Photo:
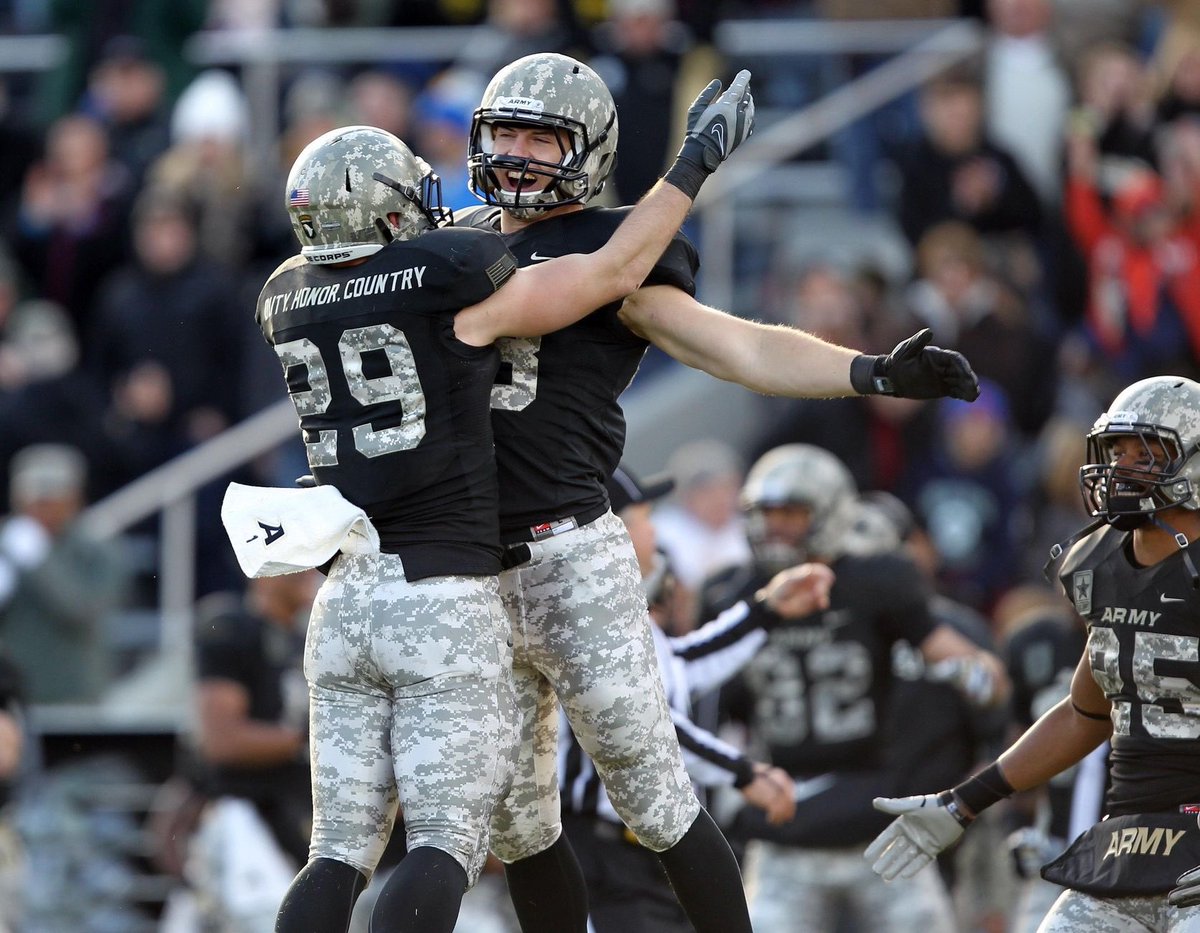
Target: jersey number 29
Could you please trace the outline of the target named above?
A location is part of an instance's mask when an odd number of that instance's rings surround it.
[[[426,401],[417,373],[413,354],[404,333],[388,323],[344,330],[338,341],[338,365],[351,397],[364,407],[364,419],[352,428],[355,449],[365,457],[372,458],[413,448],[425,437]],[[292,366],[305,366],[307,373],[308,389],[293,390],[289,380],[289,392],[299,418],[325,413],[332,401],[330,368],[316,344],[307,338],[300,338],[274,346],[286,374]],[[315,442],[305,442],[310,467],[329,467],[338,464],[337,431],[321,430]],[[378,430],[373,429],[368,409],[397,401],[404,411],[400,424]],[[388,373],[368,377],[364,372],[363,356],[372,352],[380,352],[387,365]]]

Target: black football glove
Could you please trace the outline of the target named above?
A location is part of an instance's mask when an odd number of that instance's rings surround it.
[[[688,111],[687,133],[674,163],[663,177],[694,200],[703,183],[753,131],[755,116],[754,101],[749,89],[750,71],[741,70],[727,90],[719,95],[721,82],[715,79],[699,94]]]
[[[977,399],[980,392],[977,378],[967,359],[959,352],[928,345],[933,336],[927,327],[901,342],[887,355],[860,354],[851,362],[850,381],[855,391],[863,395],[875,394],[916,399],[947,397],[969,401]]]

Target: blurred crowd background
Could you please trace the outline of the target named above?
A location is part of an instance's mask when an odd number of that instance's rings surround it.
[[[766,399],[697,379],[654,350],[627,396],[633,464],[675,477],[674,499],[662,508],[660,535],[682,584],[674,628],[694,626],[694,595],[707,575],[747,554],[736,497],[746,468],[768,448],[797,441],[826,447],[847,463],[861,489],[895,494],[927,538],[938,592],[977,612],[1000,648],[1031,618],[1066,613],[1041,576],[1049,547],[1086,521],[1075,482],[1086,430],[1120,387],[1150,374],[1200,375],[1200,0],[102,0],[0,0],[0,508],[0,647],[6,664],[0,690],[24,743],[0,760],[9,790],[0,871],[31,879],[0,913],[15,931],[155,930],[181,877],[178,819],[197,783],[178,782],[209,750],[199,738],[197,662],[215,655],[192,637],[217,600],[237,600],[268,616],[239,573],[218,520],[219,499],[228,481],[285,486],[306,470],[277,364],[253,322],[254,299],[269,272],[295,249],[282,195],[287,169],[305,143],[334,126],[364,122],[395,132],[439,172],[448,206],[472,206],[465,165],[470,116],[491,73],[530,51],[559,50],[589,61],[614,91],[621,127],[618,165],[605,203],[636,201],[671,157],[687,103],[710,76],[751,68],[760,118],[758,135],[706,191],[686,229],[702,250],[701,299],[745,317],[791,323],[836,342],[882,353],[920,326],[970,358],[984,387],[977,404],[869,398],[813,401]],[[1003,930],[1003,897],[965,896],[964,929]],[[291,742],[281,756],[303,755],[300,731],[288,725]],[[252,714],[297,722],[294,708]]]

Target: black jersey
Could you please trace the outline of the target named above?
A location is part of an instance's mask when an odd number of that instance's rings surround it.
[[[492,401],[499,478],[501,531],[506,540],[534,525],[594,510],[607,502],[604,481],[618,465],[625,443],[626,423],[618,398],[633,379],[649,344],[619,322],[620,301],[604,306],[572,325],[540,338],[508,338],[498,341],[502,363]],[[607,242],[631,208],[587,208],[536,222],[504,238],[521,266],[568,254],[594,252]],[[681,234],[676,236],[645,281],[647,285],[668,284],[694,295],[698,257],[694,246]],[[482,208],[456,214],[456,222],[497,229],[499,209]]]
[[[1019,630],[1009,640],[1005,650],[1006,666],[1012,683],[1011,706],[1013,720],[1023,728],[1028,728],[1043,714],[1070,694],[1071,681],[1086,643],[1086,633],[1082,627],[1063,617],[1053,615],[1037,619]],[[1061,839],[1069,839],[1072,805],[1077,767],[1073,767],[1051,779],[1047,786],[1047,800],[1049,808],[1049,835]]]
[[[1094,678],[1113,705],[1113,731],[1107,811],[1112,815],[1169,810],[1186,803],[1200,803],[1200,591],[1194,588],[1181,551],[1150,567],[1136,566],[1131,557],[1131,534],[1107,526],[1078,542],[1066,556],[1060,576],[1064,589],[1088,624],[1087,648]]]
[[[882,734],[888,700],[893,687],[892,650],[897,640],[919,645],[934,628],[927,587],[917,567],[899,552],[865,556],[844,556],[831,564],[835,577],[828,609],[797,620],[786,621],[772,631],[764,648],[748,663],[736,688],[727,692],[728,708],[733,717],[746,721],[757,740],[765,744],[772,762],[799,777],[827,772],[876,770],[884,766]]]
[[[432,575],[499,573],[496,475],[488,404],[500,357],[495,347],[473,348],[454,338],[454,313],[491,295],[517,268],[500,237],[478,230],[449,228],[428,232],[411,241],[394,241],[360,265],[337,268],[296,257],[283,263],[266,283],[258,300],[257,320],[281,361],[289,391],[298,413],[310,467],[319,484],[333,484],[350,501],[363,508],[379,531],[382,551],[400,555],[409,581]]]
[[[197,606],[196,635],[196,675],[198,680],[228,680],[242,686],[248,694],[247,717],[257,722],[280,723],[297,717],[288,705],[304,701],[308,695],[302,670],[305,630],[289,631],[248,610],[242,599],[222,592],[205,597]],[[307,858],[308,835],[311,827],[311,785],[308,758],[297,755],[293,760],[259,767],[211,765],[197,776],[205,793],[212,797],[231,796],[251,800],[270,825],[277,839],[293,857]]]

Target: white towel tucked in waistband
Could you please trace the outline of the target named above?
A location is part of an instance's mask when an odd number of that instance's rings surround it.
[[[230,482],[222,504],[221,517],[241,568],[248,577],[263,577],[297,572],[320,566],[340,551],[348,553],[378,553],[380,536],[363,509],[350,503],[334,486],[299,488],[254,487]]]

